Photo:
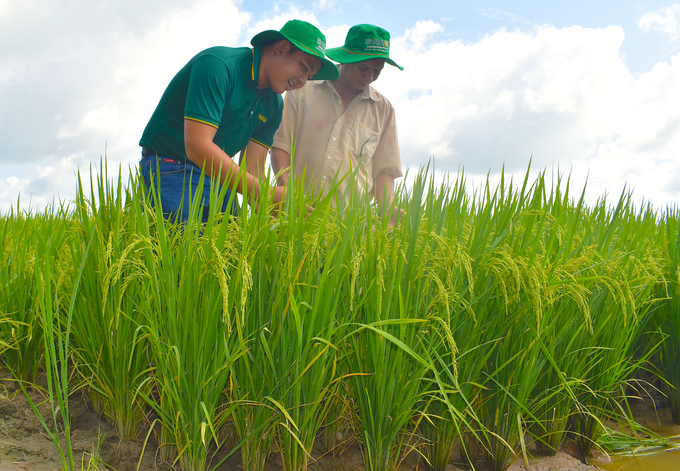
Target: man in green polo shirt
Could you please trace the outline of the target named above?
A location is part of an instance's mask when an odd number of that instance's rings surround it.
[[[198,187],[201,168],[206,174],[202,196],[203,211],[202,220],[207,220],[211,182],[226,183],[255,202],[259,200],[262,181],[258,178],[264,167],[265,158],[281,119],[283,106],[282,93],[300,88],[309,80],[332,80],[338,77],[338,68],[325,58],[325,36],[312,24],[292,19],[279,31],[268,30],[260,33],[251,40],[252,48],[213,47],[199,53],[186,64],[171,81],[146,127],[140,141],[142,148],[141,172],[148,190],[152,180],[159,188],[160,200],[165,215],[186,221],[189,214],[189,202]],[[239,178],[239,166],[232,158],[242,149],[245,178]],[[274,193],[274,203],[278,205],[285,197],[284,189],[277,187]],[[225,197],[224,211],[228,201]]]

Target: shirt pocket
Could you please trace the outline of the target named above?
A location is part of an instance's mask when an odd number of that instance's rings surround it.
[[[356,161],[361,164],[365,165],[371,162],[380,140],[380,134],[374,131],[365,125],[359,122],[355,122],[353,128],[353,151]]]

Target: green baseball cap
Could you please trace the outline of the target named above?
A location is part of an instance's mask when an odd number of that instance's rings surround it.
[[[382,58],[391,65],[403,70],[404,69],[389,58],[390,36],[389,32],[382,28],[373,25],[365,24],[361,24],[352,27],[348,32],[346,38],[345,45],[341,47],[328,49],[325,54],[330,58],[339,63],[344,64],[354,63],[366,60]]]
[[[251,43],[253,46],[257,47],[268,41],[286,39],[296,46],[304,52],[319,58],[322,62],[322,66],[316,75],[309,80],[334,80],[338,78],[339,72],[336,66],[325,57],[326,40],[325,36],[318,28],[307,22],[299,20],[290,20],[282,27],[280,31],[270,30],[261,32],[252,38]]]

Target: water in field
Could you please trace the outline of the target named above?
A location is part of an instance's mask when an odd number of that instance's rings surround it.
[[[680,451],[675,450],[671,451],[666,451],[638,457],[630,457],[612,456],[612,464],[598,464],[598,467],[611,471],[676,471],[680,470]]]
[[[677,426],[673,424],[670,425],[654,427],[654,431],[660,435],[668,438],[676,447],[675,449],[671,448],[661,449],[657,452],[650,450],[644,452],[638,453],[638,456],[612,456],[612,462],[609,464],[598,464],[599,467],[610,471],[676,471],[680,470],[680,438],[677,434]]]

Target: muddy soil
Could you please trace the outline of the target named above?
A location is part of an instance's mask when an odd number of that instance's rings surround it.
[[[143,435],[133,442],[120,443],[114,430],[104,418],[98,416],[85,396],[77,392],[70,400],[69,404],[72,420],[72,446],[77,469],[87,469],[90,462],[97,465],[91,469],[126,471],[143,470],[174,471],[180,467],[161,460],[153,432],[145,448]],[[15,388],[11,382],[3,381],[0,385],[0,471],[32,470],[37,471],[53,471],[62,470],[58,450],[49,437],[21,391]],[[598,469],[594,464],[607,462],[607,457],[603,455],[594,460],[578,456],[574,443],[566,442],[561,451],[554,457],[541,457],[530,460],[528,469],[524,460],[517,460],[510,466],[509,471],[587,471]],[[355,443],[338,457],[314,455],[315,460],[309,467],[309,471],[359,471],[364,469],[360,447]],[[640,416],[639,421],[648,426],[668,427],[669,433],[680,434],[680,428],[671,424],[669,411],[649,399],[634,405]],[[426,462],[415,453],[411,453],[401,465],[400,471],[424,471],[428,469]],[[217,471],[242,471],[238,452],[218,466]],[[274,452],[267,465],[269,471],[282,471],[280,457]],[[46,421],[51,421],[51,413],[44,402],[38,409]],[[464,467],[450,464],[445,471],[466,471]],[[35,402],[43,402],[43,396],[32,390],[31,395]],[[478,462],[475,469],[485,471],[484,463]],[[100,462],[94,463],[92,456],[97,455]],[[213,465],[224,457],[219,455]]]

